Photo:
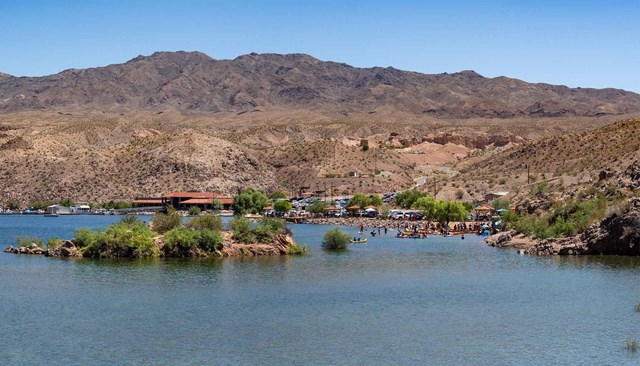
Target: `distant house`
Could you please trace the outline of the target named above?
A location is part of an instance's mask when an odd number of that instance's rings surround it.
[[[196,206],[204,210],[211,208],[215,199],[222,204],[224,210],[230,210],[233,203],[233,198],[228,196],[210,192],[172,192],[162,196],[162,203],[165,205],[170,205],[177,209],[186,210],[191,207]]]
[[[71,214],[71,208],[66,206],[56,205],[50,205],[52,206],[48,206],[46,210],[46,214],[55,215],[67,215]]]

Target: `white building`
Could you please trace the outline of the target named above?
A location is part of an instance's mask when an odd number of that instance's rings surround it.
[[[88,214],[90,211],[90,206],[86,205],[79,205],[77,206],[71,206],[70,208],[70,212],[74,214]]]
[[[71,208],[66,206],[56,205],[52,205],[47,207],[46,214],[63,215],[67,215],[71,214]]]

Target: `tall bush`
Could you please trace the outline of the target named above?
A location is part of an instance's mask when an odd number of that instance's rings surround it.
[[[331,229],[325,232],[322,243],[322,248],[326,250],[346,250],[351,239],[350,235],[342,231],[338,228],[334,228],[336,229]]]

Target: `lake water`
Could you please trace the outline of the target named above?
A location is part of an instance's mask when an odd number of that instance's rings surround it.
[[[5,365],[549,365],[640,365],[640,358],[622,348],[629,336],[640,338],[640,314],[633,309],[640,300],[640,259],[613,257],[523,257],[513,251],[488,247],[477,237],[457,238],[397,239],[390,235],[370,238],[367,244],[353,244],[346,253],[325,253],[319,245],[326,226],[292,225],[296,240],[311,245],[312,255],[302,257],[244,258],[193,260],[158,259],[144,260],[107,260],[61,259],[0,253],[0,364]],[[18,216],[0,216],[0,245],[14,244],[15,235],[70,238],[77,227],[100,228],[120,218],[116,216],[76,216],[53,218]],[[358,229],[344,228],[354,235]]]

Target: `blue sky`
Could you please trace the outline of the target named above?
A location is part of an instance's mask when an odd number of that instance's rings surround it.
[[[250,52],[307,53],[320,59],[344,62],[358,67],[387,66],[427,73],[452,72],[471,69],[489,77],[504,75],[532,82],[546,82],[577,87],[614,87],[640,92],[640,1],[441,1],[303,1],[280,0],[268,1],[176,1],[112,0],[56,1],[0,0],[0,71],[18,76],[37,76],[55,73],[70,68],[84,68],[124,62],[140,54],[147,55],[156,51],[199,50],[216,59],[231,59]]]

